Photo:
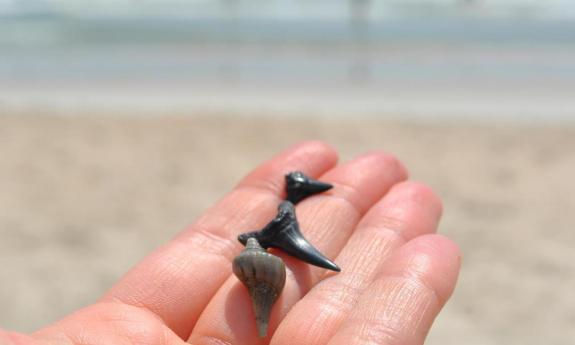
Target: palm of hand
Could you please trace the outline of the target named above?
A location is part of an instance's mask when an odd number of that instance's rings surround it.
[[[191,343],[196,345],[217,344],[303,344],[307,345],[400,344],[422,344],[433,320],[453,291],[459,268],[459,250],[450,240],[434,234],[441,214],[441,202],[430,189],[419,183],[405,181],[407,173],[396,159],[384,153],[371,153],[336,166],[337,154],[323,143],[307,142],[288,149],[252,172],[229,194],[212,207],[193,225],[170,242],[157,250],[135,267],[99,301],[31,335],[0,332],[0,344],[36,345],[77,344],[150,344],[171,345]],[[283,188],[283,173],[298,170],[336,185],[332,191],[309,199],[297,206],[298,218],[307,238],[343,269],[339,275],[305,264],[278,251],[273,253],[283,259],[288,269],[286,285],[272,312],[268,337],[258,339],[251,309],[251,302],[246,290],[231,273],[231,260],[242,248],[236,240],[236,234],[261,227],[274,216]]]

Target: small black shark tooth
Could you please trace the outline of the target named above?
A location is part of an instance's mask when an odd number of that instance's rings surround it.
[[[287,174],[285,176],[287,195],[286,200],[291,201],[294,205],[308,196],[326,191],[334,187],[330,184],[316,180],[306,175],[299,171],[295,171]]]

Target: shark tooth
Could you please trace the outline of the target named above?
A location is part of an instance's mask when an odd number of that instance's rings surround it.
[[[280,249],[288,254],[308,263],[320,267],[339,272],[341,269],[334,263],[317,250],[302,234],[296,217],[294,205],[289,201],[284,201],[279,205],[277,216],[261,230],[240,234],[237,239],[245,246],[250,238],[255,238],[263,248],[267,248],[271,247]]]
[[[287,174],[285,176],[287,195],[286,200],[291,201],[294,205],[309,196],[326,191],[334,187],[330,184],[316,180],[306,175],[299,171],[295,171]]]

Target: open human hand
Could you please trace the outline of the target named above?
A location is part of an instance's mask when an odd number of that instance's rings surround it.
[[[190,343],[197,345],[249,344],[298,345],[347,345],[364,344],[411,345],[422,344],[434,319],[453,291],[460,266],[460,256],[457,246],[445,237],[435,234],[442,210],[440,199],[425,185],[407,180],[407,171],[395,157],[381,152],[373,152],[338,165],[336,151],[321,142],[305,142],[286,150],[257,168],[241,181],[235,189],[209,209],[194,224],[151,254],[129,272],[98,301],[49,326],[29,335],[0,330],[0,345],[65,345],[69,344],[100,345],[104,344],[175,345]],[[243,248],[236,238],[238,234],[260,228],[273,218],[284,191],[284,173],[296,170],[333,184],[332,190],[306,199],[297,205],[298,219],[306,238],[341,267],[342,271],[337,273],[309,265],[278,251],[273,253],[283,259],[287,267],[286,285],[272,312],[268,337],[258,338],[249,296],[245,288],[231,272],[231,261]]]

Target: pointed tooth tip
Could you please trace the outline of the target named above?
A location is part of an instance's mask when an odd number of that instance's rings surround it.
[[[325,182],[315,180],[315,185],[319,188],[323,189],[324,191],[327,190],[332,189],[334,186],[332,184]]]
[[[338,266],[334,264],[334,267],[330,269],[336,272],[341,272],[341,268]]]
[[[334,263],[330,261],[326,261],[321,267],[337,272],[341,272],[341,268],[337,265]]]

